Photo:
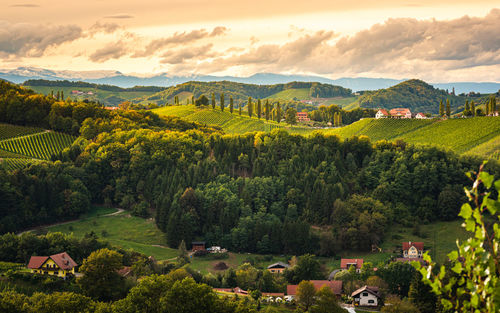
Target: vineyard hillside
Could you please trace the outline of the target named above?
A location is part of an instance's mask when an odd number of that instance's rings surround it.
[[[38,133],[4,140],[0,141],[0,150],[19,155],[25,157],[34,158],[42,160],[50,160],[52,156],[60,152],[65,148],[70,146],[75,139],[75,137],[61,133],[48,131]]]
[[[233,134],[236,133],[242,133],[256,131],[270,131],[277,128],[281,128],[286,129],[294,133],[307,134],[314,130],[311,128],[296,126],[292,126],[282,123],[279,124],[273,121],[267,121],[263,118],[259,119],[255,117],[249,118],[246,112],[242,112],[241,117],[236,109],[231,115],[227,107],[224,112],[221,112],[219,108],[215,109],[209,108],[198,108],[192,105],[182,105],[180,106],[167,106],[154,110],[155,113],[164,116],[176,116],[181,117],[187,120],[201,123],[209,125],[216,125],[222,127],[225,133]]]
[[[3,140],[17,137],[32,134],[38,133],[43,131],[43,129],[34,127],[26,127],[7,124],[0,123],[0,140]]]
[[[344,138],[363,135],[369,137],[372,141],[383,140],[395,141],[400,139],[411,144],[426,145],[432,145],[442,147],[460,153],[474,154],[489,157],[493,155],[498,155],[500,147],[500,118],[496,117],[474,117],[476,118],[440,120],[436,119],[428,120],[419,120],[413,119],[409,120],[397,119],[367,119],[361,120],[345,127],[326,131],[328,133],[337,134]]]

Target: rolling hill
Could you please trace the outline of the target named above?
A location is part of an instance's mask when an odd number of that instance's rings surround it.
[[[476,118],[439,120],[435,119],[426,120],[374,119],[364,119],[347,126],[327,131],[327,133],[337,134],[344,138],[363,135],[368,137],[373,141],[384,140],[394,141],[400,139],[411,144],[424,145],[432,145],[448,149],[461,154],[470,154],[498,158],[500,150],[500,118],[494,117],[474,117]]]
[[[172,87],[143,99],[144,103],[154,102],[160,105],[173,102],[174,97],[181,94],[185,99],[189,96],[193,96],[197,98],[202,95],[210,97],[213,92],[217,101],[219,100],[220,94],[224,93],[228,99],[230,95],[238,102],[246,102],[248,97],[264,99],[265,98],[291,100],[300,100],[314,98],[352,97],[352,93],[350,89],[332,85],[310,82],[293,82],[285,84],[263,85],[246,84],[227,81],[221,81],[217,82],[189,82]]]
[[[267,121],[264,119],[258,119],[255,117],[249,118],[246,111],[240,116],[236,110],[231,114],[227,108],[223,113],[218,109],[214,110],[211,108],[199,108],[192,105],[182,105],[180,106],[167,106],[153,110],[156,113],[162,116],[168,116],[168,115],[181,117],[187,120],[201,123],[209,125],[216,125],[221,127],[224,131],[226,133],[232,134],[256,131],[262,131],[266,132],[277,128],[286,129],[293,133],[303,134],[307,134],[313,131],[314,129],[306,127],[292,126],[282,123],[279,124],[273,121]]]
[[[362,107],[375,109],[380,108],[390,109],[399,107],[408,108],[413,112],[439,113],[439,103],[442,99],[444,103],[449,98],[452,112],[465,104],[465,98],[448,94],[445,90],[437,89],[421,80],[412,79],[388,88],[375,91],[367,91],[357,100],[357,104]]]

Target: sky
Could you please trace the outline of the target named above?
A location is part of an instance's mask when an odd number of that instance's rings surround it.
[[[432,82],[469,81],[489,81],[500,82],[500,5],[499,1],[426,0],[412,1],[398,0],[340,0],[255,0],[251,1],[221,0],[96,0],[74,1],[46,0],[2,0],[0,4],[0,69],[28,67],[75,71],[94,71],[111,70],[146,76],[161,73],[172,75],[221,75],[244,76],[265,72],[272,73],[316,75],[332,78],[351,77],[417,78]]]

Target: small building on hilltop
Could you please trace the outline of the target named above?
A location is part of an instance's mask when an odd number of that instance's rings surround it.
[[[277,262],[277,263],[272,264],[267,267],[268,271],[269,271],[272,273],[281,273],[288,268],[289,268],[289,265],[285,263],[281,262]]]
[[[427,119],[427,116],[423,113],[420,112],[416,114],[415,117],[417,119]]]
[[[388,118],[389,116],[389,112],[388,114],[387,110],[383,109],[379,109],[376,114],[375,117],[377,119],[384,118]]]
[[[363,259],[341,259],[341,269],[345,270],[349,270],[350,267],[353,266],[356,268],[356,272],[360,272],[363,264],[364,263]]]
[[[411,111],[409,109],[405,108],[396,108],[390,110],[390,114],[392,118],[407,119],[411,119],[412,117]]]
[[[403,258],[422,258],[424,250],[424,243],[422,242],[413,242],[409,241],[407,242],[403,242],[402,244]]]
[[[353,292],[351,295],[353,299],[355,307],[356,306],[378,306],[379,298],[380,300],[380,295],[378,291],[378,287],[370,286],[366,286],[365,284],[365,286]]]
[[[205,242],[199,241],[193,241],[192,244],[192,251],[205,250],[206,250],[205,246]]]
[[[49,256],[32,256],[29,262],[28,267],[31,271],[31,273],[51,275],[65,278],[64,277],[75,274],[75,268],[78,264],[65,252]]]

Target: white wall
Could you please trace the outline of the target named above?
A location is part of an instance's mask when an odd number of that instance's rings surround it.
[[[378,305],[378,301],[377,297],[371,294],[371,293],[363,292],[360,294],[360,298],[359,305],[362,306],[376,306]],[[369,300],[374,300],[374,303],[369,303]],[[368,296],[362,296],[366,293],[368,294]]]

